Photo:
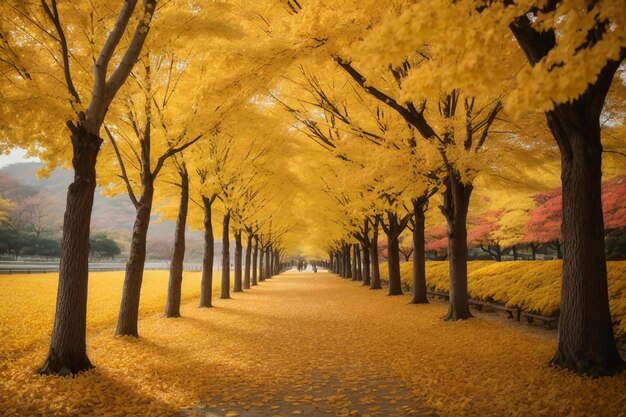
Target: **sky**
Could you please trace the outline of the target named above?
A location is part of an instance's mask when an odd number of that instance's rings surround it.
[[[8,165],[21,162],[36,162],[41,161],[37,158],[25,158],[26,153],[23,149],[19,148],[15,148],[7,155],[0,155],[0,169]]]

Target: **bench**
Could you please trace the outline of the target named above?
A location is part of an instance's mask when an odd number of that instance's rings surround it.
[[[447,301],[449,300],[449,294],[447,293],[439,292],[435,291],[427,290],[427,296],[429,296],[432,298],[440,298]]]
[[[557,316],[545,316],[524,312],[523,311],[522,315],[526,320],[529,324],[533,325],[537,321],[541,321],[547,330],[552,329],[553,323],[555,329],[558,325],[558,321],[559,317]]]
[[[508,319],[515,319],[516,321],[520,321],[520,316],[521,312],[519,308],[515,307],[508,307],[495,303],[492,302],[488,304],[495,310],[504,311],[508,314],[507,320]]]

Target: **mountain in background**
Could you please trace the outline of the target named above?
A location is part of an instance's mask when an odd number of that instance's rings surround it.
[[[67,189],[73,178],[73,172],[59,168],[53,171],[48,178],[38,178],[35,173],[43,166],[40,162],[26,162],[9,165],[0,169],[0,197],[14,201],[40,194],[45,198],[45,208],[51,219],[51,224],[62,225],[65,206]],[[120,244],[124,253],[128,253],[133,225],[135,217],[135,210],[129,198],[125,195],[106,197],[101,195],[102,188],[98,186],[94,199],[91,227],[92,232],[105,232]],[[170,221],[156,222],[158,215],[153,215],[148,236],[148,246],[150,250],[151,242],[163,246],[172,245],[174,232],[174,223]],[[186,260],[202,258],[203,235],[199,232],[192,232],[188,231],[186,244],[187,248]],[[216,241],[216,254],[221,252],[221,242]]]

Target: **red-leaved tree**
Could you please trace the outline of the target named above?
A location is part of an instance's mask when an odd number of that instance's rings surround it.
[[[545,193],[540,193],[535,196],[536,207],[530,211],[528,221],[524,230],[524,241],[533,247],[539,243],[553,243],[556,249],[558,258],[562,258],[561,251],[562,238],[561,234],[562,206],[561,200],[562,192],[560,187]],[[605,231],[609,232],[626,228],[626,174],[612,178],[602,184],[602,203]]]

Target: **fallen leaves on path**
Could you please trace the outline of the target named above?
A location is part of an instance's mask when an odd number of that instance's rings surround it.
[[[477,415],[620,415],[626,402],[626,375],[599,379],[585,378],[547,366],[556,344],[552,340],[481,318],[455,323],[443,322],[446,304],[408,305],[408,297],[387,297],[380,291],[370,291],[355,283],[326,274],[287,274],[270,280],[229,300],[215,300],[216,309],[198,309],[193,289],[199,279],[189,274],[185,276],[189,288],[181,319],[164,319],[160,313],[164,300],[159,294],[165,294],[166,278],[148,278],[142,300],[141,339],[115,338],[113,333],[119,298],[112,286],[100,285],[97,279],[90,281],[90,288],[103,303],[89,306],[88,354],[97,368],[73,378],[41,377],[31,373],[44,360],[49,336],[48,324],[31,323],[30,316],[23,317],[33,299],[25,300],[13,291],[17,277],[2,281],[2,293],[13,293],[13,297],[4,297],[2,346],[0,361],[0,410],[2,415],[173,415],[183,409],[182,415],[263,416],[319,415],[323,412],[338,416]],[[53,311],[54,290],[41,279],[19,290],[38,293],[37,299],[48,299]],[[3,344],[5,340],[22,339],[24,333],[32,343]],[[39,320],[44,312],[31,316]]]

